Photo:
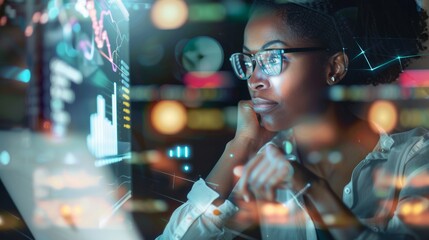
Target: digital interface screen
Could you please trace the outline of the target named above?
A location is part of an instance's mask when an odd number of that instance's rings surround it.
[[[33,77],[33,85],[39,89],[40,129],[44,136],[32,136],[33,142],[32,147],[37,153],[31,168],[34,205],[31,218],[35,229],[49,230],[37,237],[52,238],[53,229],[76,229],[80,230],[101,229],[126,229],[132,220],[124,210],[128,207],[131,197],[131,141],[130,131],[131,127],[129,47],[129,14],[122,1],[103,0],[99,1],[86,0],[79,1],[48,1],[42,9],[39,5],[33,5],[35,11],[27,14],[38,17],[41,24],[33,26],[32,31],[25,33],[29,39],[29,52],[34,54],[34,65],[32,71],[41,73]],[[71,239],[77,234],[67,234]]]
[[[48,22],[45,26],[44,39],[43,71],[44,87],[44,118],[51,121],[53,133],[58,136],[67,135],[68,132],[75,132],[87,134],[87,146],[92,155],[98,159],[97,166],[101,166],[121,161],[129,156],[130,148],[130,131],[129,70],[129,45],[128,12],[120,1],[78,1],[58,7],[59,21]],[[48,6],[49,11],[54,11]],[[53,0],[48,4],[54,4]]]

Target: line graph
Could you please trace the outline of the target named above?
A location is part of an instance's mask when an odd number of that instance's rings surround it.
[[[88,60],[92,60],[94,57],[94,50],[95,48],[94,39],[90,40],[92,41],[87,40],[83,40],[79,41],[78,46],[78,50],[82,51],[84,53],[84,57]]]
[[[113,72],[118,72],[118,65],[120,48],[122,47],[123,42],[127,40],[127,36],[122,33],[119,24],[119,22],[115,20],[111,11],[109,10],[101,10],[99,18],[97,18],[97,12],[94,1],[92,0],[87,2],[87,9],[92,23],[92,27],[94,34],[94,41],[101,55],[105,58],[111,63]],[[115,46],[112,47],[108,32],[105,28],[106,19],[110,22],[116,32]],[[107,52],[103,51],[103,48],[107,48]],[[123,19],[127,21],[127,18]]]

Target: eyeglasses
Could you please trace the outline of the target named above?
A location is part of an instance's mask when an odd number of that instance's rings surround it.
[[[256,61],[264,73],[270,76],[278,76],[282,72],[283,66],[283,62],[289,62],[288,56],[285,56],[286,53],[309,52],[316,51],[329,50],[327,48],[319,47],[309,47],[307,48],[297,48],[275,49],[268,49],[260,51],[254,54],[240,53],[235,53],[231,55],[230,60],[235,73],[241,80],[246,80],[250,78],[253,72],[256,65],[255,63]]]

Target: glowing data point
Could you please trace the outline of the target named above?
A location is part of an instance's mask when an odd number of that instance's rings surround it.
[[[188,173],[192,171],[192,166],[189,164],[184,164],[182,167],[183,172]]]

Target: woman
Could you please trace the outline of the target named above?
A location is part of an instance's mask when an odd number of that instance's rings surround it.
[[[425,26],[421,23],[424,15],[413,0],[391,0],[388,7],[378,0],[362,0],[353,7],[348,0],[346,6],[330,1],[281,1],[287,3],[256,2],[244,32],[243,53],[233,54],[230,59],[235,72],[240,79],[247,80],[251,100],[239,102],[238,124],[235,137],[227,145],[225,151],[212,171],[206,179],[197,181],[188,195],[188,201],[174,212],[163,234],[159,239],[232,239],[251,223],[247,213],[251,212],[253,203],[257,211],[263,239],[392,239],[425,238],[429,233],[423,219],[429,212],[429,188],[424,184],[429,168],[428,131],[420,129],[390,135],[372,130],[370,124],[354,116],[345,106],[328,100],[326,96],[331,85],[340,84],[382,83],[394,81],[409,59],[401,56],[415,55],[422,47],[421,43],[426,37],[422,32]],[[238,166],[244,166],[239,183],[235,182],[233,171]],[[357,25],[349,24],[354,19]],[[398,56],[398,61],[391,61]]]

